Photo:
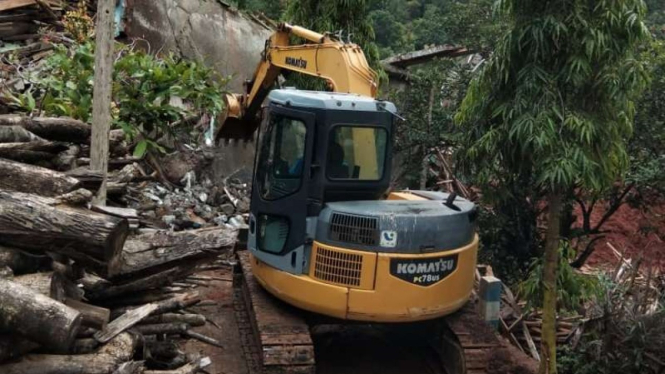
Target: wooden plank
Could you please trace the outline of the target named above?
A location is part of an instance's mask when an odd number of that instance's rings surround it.
[[[94,338],[101,343],[106,343],[122,332],[132,327],[158,309],[158,304],[148,304],[129,311],[124,314],[110,323],[102,330],[94,334]]]
[[[36,4],[35,0],[5,0],[0,2],[0,11],[2,11],[14,9],[27,6],[34,5]]]
[[[109,133],[112,119],[111,112],[111,105],[112,83],[114,30],[115,0],[98,0],[97,7],[95,66],[93,97],[92,132],[91,153],[91,169],[102,172],[103,180],[95,198],[95,202],[100,205],[106,205],[106,181],[108,169],[109,147]]]

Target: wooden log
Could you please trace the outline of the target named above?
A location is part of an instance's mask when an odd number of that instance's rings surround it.
[[[0,126],[0,143],[32,142],[33,141],[45,141],[45,140],[26,130],[20,126]]]
[[[21,360],[15,363],[0,366],[0,372],[4,374],[111,374],[117,369],[119,365],[130,360],[134,354],[138,340],[136,336],[128,333],[124,333],[119,335],[106,345],[101,347],[97,352],[90,354],[68,356],[64,355],[32,354],[24,356]]]
[[[129,361],[131,362],[126,362],[120,365],[112,374],[139,374],[143,373],[144,369],[144,361]]]
[[[89,326],[101,329],[106,326],[110,319],[110,310],[68,298],[65,300],[65,304],[79,311],[82,316],[82,325]]]
[[[123,244],[128,233],[128,224],[126,220],[81,209],[65,206],[52,206],[57,203],[54,199],[27,194],[0,190],[0,244],[42,253],[46,250],[68,256],[81,263],[107,274],[114,274],[118,272],[121,264],[120,259]]]
[[[185,323],[162,323],[160,324],[156,324],[138,325],[133,327],[133,331],[134,330],[144,335],[177,334],[182,334],[186,333],[190,326]]]
[[[81,322],[81,314],[77,311],[46,296],[40,294],[15,282],[0,278],[0,330],[17,333],[33,341],[60,352],[66,352],[71,346]]]
[[[184,323],[190,326],[201,326],[205,325],[206,321],[205,316],[198,314],[187,314],[167,313],[163,313],[165,314],[156,315],[145,318],[140,324],[150,324],[173,323]]]
[[[67,149],[68,148],[65,144],[46,141],[35,141],[31,142],[0,143],[0,158],[3,158],[26,163],[33,163],[45,160],[50,160],[57,156],[58,153]]]
[[[19,336],[6,334],[2,334],[0,337],[0,363],[19,357],[35,349],[39,346],[38,344],[30,341]]]
[[[121,273],[126,274],[190,257],[210,255],[217,255],[223,251],[231,251],[237,239],[238,231],[234,229],[213,227],[196,230],[190,230],[177,232],[161,231],[146,233],[131,237],[127,240],[123,249]]]
[[[21,163],[0,158],[0,189],[38,194],[44,196],[55,196],[64,194],[72,191],[79,187],[80,182],[76,179],[46,168]]]
[[[98,292],[107,288],[111,286],[111,282],[92,273],[84,272],[82,277],[76,281],[83,286],[83,289],[87,292]]]
[[[104,206],[94,204],[91,206],[91,210],[101,213],[112,215],[118,217],[127,219],[138,218],[138,211],[135,209]]]
[[[55,196],[56,204],[62,204],[74,206],[82,206],[86,205],[91,201],[93,196],[92,192],[86,189],[80,188],[76,190],[56,197]]]
[[[32,118],[19,115],[10,114],[6,115],[0,115],[0,126],[20,126],[36,135],[46,139],[66,142],[79,143],[87,143],[91,133],[91,127],[87,124],[75,119],[67,118],[48,118],[36,117]]]
[[[47,266],[51,263],[51,259],[47,256],[31,256],[24,253],[17,249],[0,245],[0,266],[6,266],[12,269],[15,275],[17,275],[35,272]]]
[[[45,272],[41,273],[36,273],[17,276],[11,280],[36,292],[49,297],[55,300],[62,302],[64,299],[65,292],[64,287],[64,279],[53,272]]]

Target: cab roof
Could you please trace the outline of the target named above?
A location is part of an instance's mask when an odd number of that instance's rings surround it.
[[[278,89],[271,91],[268,97],[269,101],[286,106],[334,110],[349,110],[369,112],[388,111],[386,112],[396,113],[396,108],[393,103],[355,94],[309,91],[293,89]]]

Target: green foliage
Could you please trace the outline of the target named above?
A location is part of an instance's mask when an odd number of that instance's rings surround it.
[[[262,12],[268,17],[274,20],[279,20],[284,10],[286,1],[282,0],[237,0],[236,3],[239,9],[255,12]]]
[[[580,308],[584,301],[592,300],[597,297],[600,291],[597,279],[577,273],[569,264],[575,259],[575,253],[567,242],[562,242],[559,250],[557,280],[557,306],[560,311],[574,311]],[[525,281],[520,284],[519,289],[519,294],[527,303],[527,309],[535,309],[542,308],[544,287],[543,276],[543,258],[537,258],[532,261],[529,273]]]
[[[652,79],[648,88],[638,103],[634,127],[635,127],[634,135],[629,144],[629,151],[631,166],[626,180],[636,183],[637,189],[654,189],[662,193],[665,192],[665,40],[654,40],[649,47],[642,54],[643,59],[648,62],[650,75]]]
[[[130,48],[121,48],[115,58],[113,77],[113,125],[122,129],[129,140],[137,143],[135,153],[138,157],[151,150],[163,150],[157,141],[165,137],[187,136],[192,131],[190,122],[183,120],[188,117],[222,112],[223,106],[224,81],[211,70],[197,62],[177,60],[172,56],[158,58]],[[47,66],[36,84],[36,91],[41,93],[39,107],[48,115],[72,117],[87,122],[91,121],[94,74],[94,42],[88,42],[69,49],[58,45],[55,53],[48,59]],[[36,106],[32,91],[16,97],[17,104],[30,113]],[[178,99],[185,104],[177,105],[172,101]]]
[[[484,52],[488,52],[505,27],[505,23],[502,18],[493,16],[492,7],[494,0],[468,0],[464,1],[448,0],[425,0],[417,1],[379,0],[373,2],[370,15],[377,35],[377,41],[383,57],[387,57],[391,54],[405,52],[431,45],[449,44],[466,46]]]
[[[592,5],[585,1],[520,2],[504,0],[498,2],[498,9],[512,16],[514,24],[511,30],[499,43],[494,55],[478,78],[471,85],[457,118],[468,136],[468,158],[477,169],[479,181],[486,186],[507,174],[531,174],[538,185],[550,190],[564,190],[576,184],[597,190],[614,181],[627,167],[628,158],[623,140],[631,135],[636,99],[648,80],[645,66],[638,58],[635,48],[649,37],[642,20],[645,10],[641,0],[621,1],[598,1]]]
[[[390,93],[389,98],[397,104],[406,120],[398,122],[396,134],[395,149],[404,155],[404,168],[409,171],[405,176],[407,181],[416,181],[419,177],[422,161],[431,148],[443,145],[453,145],[457,143],[459,135],[453,122],[453,118],[464,96],[472,74],[470,65],[460,63],[453,60],[442,60],[431,62],[411,71],[409,84],[406,88]]]
[[[600,285],[602,289],[600,301],[594,312],[597,316],[594,323],[588,322],[581,341],[575,349],[563,347],[560,351],[560,372],[564,374],[612,374],[616,373],[631,374],[656,373],[658,365],[652,358],[662,359],[662,355],[665,350],[665,310],[661,302],[659,310],[648,312],[632,303],[637,296],[627,288],[631,285],[613,283],[607,278],[602,278]]]

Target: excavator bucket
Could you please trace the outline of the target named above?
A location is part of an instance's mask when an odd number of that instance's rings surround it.
[[[253,139],[253,135],[259,124],[259,120],[252,120],[229,117],[228,118],[219,120],[222,125],[222,127],[218,130],[216,138],[218,140],[243,140],[248,141]]]

